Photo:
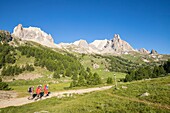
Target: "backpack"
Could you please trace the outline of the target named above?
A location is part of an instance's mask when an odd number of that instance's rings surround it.
[[[30,86],[28,89],[28,92],[32,92],[32,88]]]
[[[48,89],[48,86],[46,86],[46,89]]]

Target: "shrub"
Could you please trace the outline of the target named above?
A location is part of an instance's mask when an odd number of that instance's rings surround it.
[[[53,77],[59,79],[60,77],[60,75],[56,70],[53,75]]]
[[[107,84],[112,84],[113,82],[113,81],[112,77],[108,77],[107,82]]]
[[[7,83],[3,82],[0,82],[0,90],[10,90],[10,88],[9,88]]]

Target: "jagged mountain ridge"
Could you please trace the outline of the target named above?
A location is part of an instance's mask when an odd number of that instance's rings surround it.
[[[130,44],[125,41],[121,39],[119,34],[115,34],[113,38],[114,39],[109,40],[105,39],[106,40],[95,40],[91,43],[87,43],[87,41],[82,39],[74,42],[75,43],[63,43],[55,44],[53,39],[51,35],[46,33],[39,28],[35,27],[33,27],[23,28],[21,24],[19,24],[19,25],[15,27],[12,34],[13,36],[22,40],[34,41],[35,42],[40,43],[40,44],[48,47],[64,49],[64,50],[69,51],[81,53],[90,54],[127,54],[130,52],[138,52],[142,54],[147,54],[150,52],[145,49],[144,48],[139,50],[139,51],[134,49]],[[154,54],[157,52],[151,52]]]
[[[113,39],[109,40],[105,39],[106,40],[96,40],[93,42],[88,44],[86,40],[80,40],[70,44],[66,43],[67,44],[61,43],[59,45],[60,47],[65,49],[68,50],[68,48],[74,48],[73,50],[74,52],[85,53],[89,53],[106,54],[122,54],[127,53],[131,51],[137,51],[125,41],[123,40],[121,40],[120,36],[117,34],[115,34]]]
[[[46,33],[39,28],[35,27],[23,28],[21,24],[20,24],[14,28],[12,35],[16,37],[22,39],[20,40],[24,40],[33,41],[49,47],[56,47],[54,43],[54,41],[51,35]]]

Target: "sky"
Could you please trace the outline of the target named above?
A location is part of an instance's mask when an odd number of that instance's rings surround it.
[[[82,39],[87,40],[88,43],[92,42],[96,40],[112,39],[114,34],[119,34],[121,38],[129,43],[132,47],[136,49],[145,48],[148,50],[155,49],[158,53],[165,54],[170,54],[170,0],[0,0],[0,30],[7,30],[13,33],[13,28],[19,24],[21,24],[25,27],[33,26],[34,27],[39,27],[47,33],[52,35],[55,43],[61,43],[59,42],[70,43]]]

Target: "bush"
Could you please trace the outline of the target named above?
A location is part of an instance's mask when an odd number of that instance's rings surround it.
[[[0,82],[0,90],[10,90],[10,88],[9,88],[7,83],[3,82]]]
[[[60,77],[60,75],[56,70],[53,75],[53,77],[59,79]]]
[[[113,81],[112,77],[108,77],[107,82],[107,84],[112,84],[113,82]]]

